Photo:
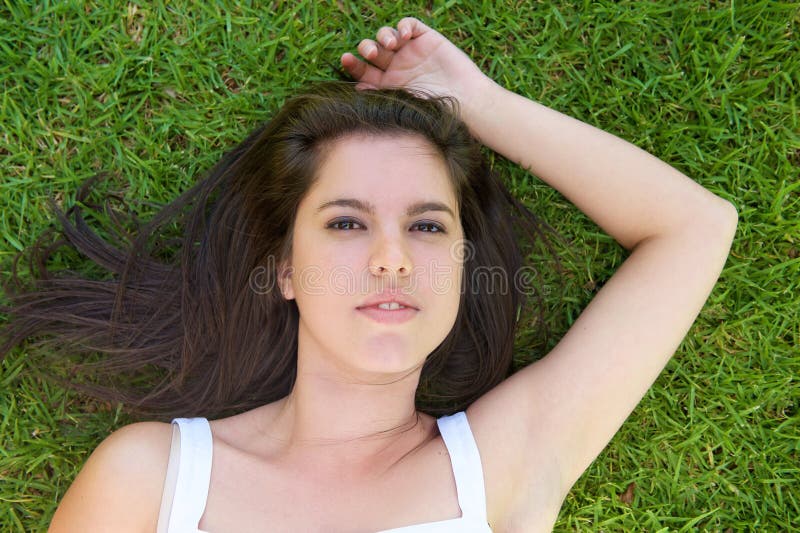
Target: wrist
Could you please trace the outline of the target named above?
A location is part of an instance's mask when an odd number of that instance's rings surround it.
[[[482,118],[491,115],[495,106],[501,95],[504,88],[487,76],[483,75],[484,76],[477,81],[464,87],[462,93],[458,97],[460,105],[461,118],[465,123],[473,134],[480,139],[477,134]]]

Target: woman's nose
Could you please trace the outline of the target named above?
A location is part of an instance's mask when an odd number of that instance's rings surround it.
[[[399,276],[408,275],[411,269],[410,258],[400,237],[383,236],[376,245],[369,261],[369,269],[372,274],[380,276],[386,275]]]

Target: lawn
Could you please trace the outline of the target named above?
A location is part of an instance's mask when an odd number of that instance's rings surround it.
[[[0,6],[0,271],[8,279],[13,258],[52,223],[47,197],[68,208],[82,182],[102,170],[108,174],[97,186],[97,198],[121,198],[144,218],[185,190],[228,149],[276,111],[287,96],[307,82],[335,78],[339,55],[406,15],[415,15],[462,47],[492,78],[507,88],[616,135],[652,153],[737,207],[740,225],[725,269],[695,324],[663,372],[613,440],[577,482],[563,504],[556,531],[787,531],[800,528],[800,113],[800,2],[611,1],[593,2],[504,1],[356,2],[277,1],[257,8],[220,2],[7,2]],[[0,531],[44,531],[60,499],[92,450],[111,431],[135,420],[118,405],[93,401],[35,377],[27,345],[21,345],[0,362]],[[566,238],[558,249],[566,270],[563,288],[545,291],[554,338],[545,343],[528,330],[520,331],[516,361],[519,367],[545,355],[625,258],[625,250],[555,190],[499,156],[493,162],[513,192]],[[53,267],[91,269],[85,261],[65,250],[54,257]]]

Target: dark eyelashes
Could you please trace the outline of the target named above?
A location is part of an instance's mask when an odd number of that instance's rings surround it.
[[[351,230],[353,225],[363,226],[361,223],[353,219],[344,218],[342,219],[338,219],[333,221],[326,226],[327,229],[330,229],[342,231],[350,231],[335,226],[349,224]],[[439,233],[443,234],[446,233],[445,229],[437,223],[431,222],[418,222],[413,225],[413,227],[425,226],[426,227],[435,228],[435,231],[433,230],[422,231],[422,233]]]
[[[349,225],[358,224],[358,223],[352,220],[335,220],[327,225],[326,228],[331,229],[335,229],[340,230],[344,229],[340,227],[335,227],[338,225],[345,225],[345,224]]]
[[[445,229],[440,225],[436,223],[432,222],[419,222],[415,223],[413,227],[426,226],[426,227],[435,228],[435,231],[426,231],[423,233],[439,233],[443,234],[446,233]]]

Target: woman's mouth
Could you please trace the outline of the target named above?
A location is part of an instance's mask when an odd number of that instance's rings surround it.
[[[357,308],[357,310],[373,320],[380,323],[391,324],[397,324],[405,322],[414,317],[419,310],[411,307],[404,307],[394,302],[391,303]]]

